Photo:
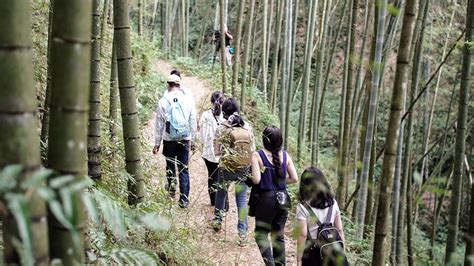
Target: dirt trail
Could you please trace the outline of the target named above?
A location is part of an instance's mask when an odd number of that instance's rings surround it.
[[[230,190],[229,196],[230,202],[230,210],[224,220],[222,233],[215,233],[210,227],[210,220],[213,215],[213,209],[210,205],[209,197],[207,191],[207,170],[201,156],[201,151],[197,150],[191,155],[189,168],[191,189],[190,194],[190,204],[186,212],[181,213],[182,217],[183,226],[188,226],[192,228],[196,234],[197,238],[195,241],[200,254],[205,254],[212,264],[229,265],[258,265],[261,260],[260,254],[257,246],[253,240],[253,233],[254,223],[253,219],[249,219],[249,243],[243,247],[239,247],[236,240],[237,232],[237,214],[235,202],[235,195],[232,187]],[[211,94],[214,89],[210,88],[207,84],[197,78],[182,73],[183,85],[191,90],[195,98],[198,116],[206,109],[210,107],[208,103]],[[168,63],[160,60],[156,65],[157,70],[166,77],[174,67]],[[155,157],[160,173],[165,171],[165,162],[163,156]],[[147,127],[147,135],[153,136],[153,126],[154,122],[152,119]],[[157,185],[162,185],[164,180],[156,180]]]
[[[196,234],[195,242],[199,252],[204,257],[208,258],[210,263],[214,265],[263,265],[261,256],[257,246],[254,240],[254,230],[255,222],[254,218],[249,217],[249,240],[247,244],[241,247],[237,243],[237,210],[235,202],[235,195],[233,185],[229,190],[229,197],[230,209],[225,218],[223,225],[223,230],[219,233],[215,233],[210,226],[210,220],[213,216],[213,207],[211,207],[209,197],[207,191],[207,169],[201,157],[201,151],[197,150],[191,155],[189,168],[191,189],[190,192],[190,204],[187,210],[179,214],[183,226],[190,227]],[[182,84],[193,92],[199,117],[202,112],[210,107],[209,101],[211,93],[216,89],[211,88],[207,83],[193,76],[187,76],[185,72],[182,75]],[[163,60],[156,63],[156,68],[164,77],[168,76],[173,66]],[[160,156],[154,156],[153,162],[158,168],[158,172],[165,173],[165,161],[160,151]],[[287,254],[287,261],[289,265],[295,264],[294,248],[288,248],[294,245],[293,241],[287,241],[287,248],[290,254]],[[152,140],[154,133],[154,121],[152,118],[147,125],[145,135]],[[157,185],[163,185],[165,180],[152,180]]]

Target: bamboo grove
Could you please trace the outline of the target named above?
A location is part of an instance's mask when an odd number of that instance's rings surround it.
[[[429,0],[222,0],[209,1],[189,0],[42,0],[49,8],[47,46],[44,97],[38,97],[33,58],[33,45],[30,0],[2,0],[0,4],[0,176],[6,180],[0,183],[3,262],[7,264],[26,264],[20,253],[24,250],[32,250],[31,264],[46,265],[58,258],[66,265],[87,262],[89,218],[82,200],[89,177],[97,184],[101,183],[105,138],[121,139],[127,182],[127,203],[134,208],[146,199],[144,156],[136,86],[136,77],[147,69],[136,69],[134,63],[146,60],[143,55],[132,53],[134,30],[140,39],[149,39],[167,60],[184,59],[206,66],[222,91],[238,99],[245,117],[256,117],[258,107],[276,118],[283,134],[285,148],[295,156],[299,166],[318,166],[329,172],[336,197],[347,220],[353,227],[349,249],[356,259],[365,252],[357,243],[369,243],[369,260],[360,263],[401,265],[459,263],[474,265],[474,141],[472,87],[472,59],[474,52],[474,0],[433,1]],[[232,65],[226,62],[225,37],[216,38],[216,33],[226,32],[226,27],[232,35]],[[58,205],[50,204],[41,191],[41,187],[51,188],[51,194],[60,199]],[[104,50],[107,30],[113,35],[110,55]],[[26,210],[27,224],[16,223],[18,209]],[[43,181],[36,180],[35,173],[45,168],[52,171]],[[429,244],[422,247],[415,245],[422,234]],[[24,182],[36,182],[40,189],[28,189]],[[24,245],[25,235],[31,236],[30,246]],[[12,187],[6,185],[7,177],[14,179]],[[104,68],[110,69],[110,76],[104,77]],[[67,197],[62,194],[66,186],[70,192]],[[11,165],[20,165],[19,170],[12,171]],[[17,195],[29,195],[26,202]]]

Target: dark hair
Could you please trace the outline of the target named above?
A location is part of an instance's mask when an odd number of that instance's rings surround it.
[[[176,75],[181,78],[181,72],[179,70],[173,69],[170,73],[170,75]]]
[[[329,183],[320,169],[311,166],[311,167],[305,169],[301,177],[299,192],[298,197],[301,202],[308,201],[311,206],[320,209],[324,209],[333,205],[335,201]]]
[[[179,83],[171,82],[167,82],[168,86],[171,87],[178,87],[179,89],[180,85]]]
[[[212,94],[211,98],[211,102],[213,106],[212,111],[212,112],[214,116],[218,116],[221,114],[222,110],[222,105],[225,99],[225,98],[224,94],[220,91],[216,91]]]
[[[244,124],[244,120],[241,118],[239,109],[238,104],[235,99],[231,98],[227,99],[226,99],[222,105],[222,110],[224,118],[228,120],[232,127],[237,126],[242,127]]]
[[[276,171],[276,175],[279,180],[285,177],[282,171],[282,167],[280,159],[279,153],[282,149],[283,141],[282,133],[280,129],[276,126],[270,125],[265,128],[263,132],[262,139],[263,145],[265,149],[269,150],[272,154],[272,162],[274,167]]]

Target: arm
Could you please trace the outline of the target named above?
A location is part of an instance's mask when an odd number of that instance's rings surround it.
[[[287,153],[287,162],[288,160],[287,170],[288,174],[289,174],[287,178],[287,183],[290,184],[296,183],[298,182],[298,178],[295,166],[293,162],[291,157]]]
[[[345,237],[343,229],[341,215],[339,210],[336,215],[335,222],[334,226],[339,233],[343,242],[343,243],[345,247]]]
[[[225,31],[225,35],[231,40],[233,40],[233,36],[227,31]]]
[[[215,156],[220,156],[222,155],[221,146],[221,142],[220,140],[222,132],[223,129],[222,129],[220,125],[216,130],[213,141],[214,151]]]
[[[195,101],[191,101],[191,110],[189,118],[189,122],[191,130],[191,142],[194,142],[195,140],[197,129],[197,125],[196,110],[194,102]]]
[[[260,158],[259,154],[257,152],[253,152],[252,154],[251,165],[251,171],[252,173],[251,178],[253,183],[255,184],[259,184],[261,179],[261,173],[260,166],[259,162]]]
[[[297,264],[298,266],[302,265],[302,259],[306,244],[307,236],[307,224],[306,220],[301,219],[297,219],[297,222],[295,230],[295,235],[297,235]]]
[[[204,123],[207,123],[204,113],[202,113],[199,121],[197,131],[199,132],[198,137],[199,137],[201,142],[203,142],[205,138],[204,133],[205,133],[204,131],[207,125]]]
[[[255,151],[256,150],[256,146],[255,139],[253,132],[253,128],[249,125],[249,129],[251,142],[251,147],[252,151]]]
[[[158,151],[163,137],[163,133],[166,121],[164,111],[159,101],[158,106],[156,111],[155,122],[155,146],[153,152],[155,155]]]

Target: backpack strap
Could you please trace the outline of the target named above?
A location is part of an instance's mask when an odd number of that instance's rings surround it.
[[[215,120],[218,126],[219,124],[220,126],[220,123],[217,118],[213,113],[213,110],[211,109],[210,108],[211,112],[211,113]]]
[[[333,208],[334,204],[333,202],[333,205],[330,206],[328,212],[326,216],[325,222],[326,224],[330,224],[331,222]]]
[[[310,215],[313,219],[315,219],[316,222],[318,226],[319,227],[323,226],[322,225],[319,219],[316,214],[313,210],[311,206],[306,202],[303,203],[305,204]],[[308,229],[309,231],[309,226]]]

